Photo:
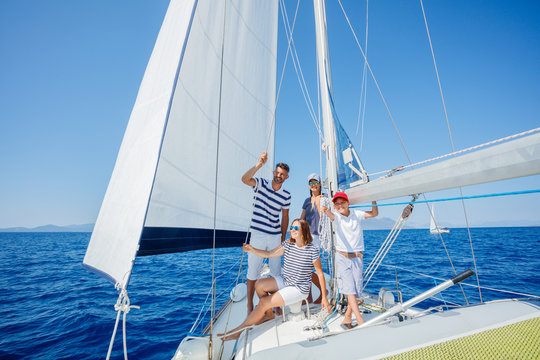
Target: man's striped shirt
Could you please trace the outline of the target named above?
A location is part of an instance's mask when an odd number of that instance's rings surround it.
[[[281,234],[280,213],[282,209],[289,209],[291,202],[291,197],[290,192],[286,190],[282,185],[278,191],[273,190],[271,181],[261,178],[254,178],[256,184],[254,187],[255,192],[254,199],[254,209],[250,228],[268,234]]]
[[[285,286],[294,286],[303,294],[308,295],[311,285],[311,276],[314,262],[319,258],[319,248],[311,243],[308,245],[301,248],[297,247],[295,243],[290,243],[288,239],[282,243],[284,250],[284,263],[282,273]]]

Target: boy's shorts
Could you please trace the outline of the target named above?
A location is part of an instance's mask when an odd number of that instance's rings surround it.
[[[361,297],[363,285],[363,257],[348,258],[336,251],[337,278],[340,293],[347,295],[356,295],[357,297]]]

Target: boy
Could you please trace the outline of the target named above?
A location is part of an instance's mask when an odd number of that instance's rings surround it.
[[[347,195],[342,192],[337,192],[333,198],[334,207],[337,212],[332,212],[326,207],[321,207],[321,211],[326,214],[335,225],[336,231],[336,262],[338,281],[338,285],[341,293],[347,295],[348,305],[343,322],[341,325],[344,329],[350,329],[354,327],[352,324],[352,313],[353,311],[359,325],[364,322],[360,314],[357,301],[357,297],[361,297],[363,285],[363,256],[364,246],[363,231],[361,225],[361,220],[378,216],[378,208],[375,201],[372,202],[372,210],[366,212],[356,209],[349,209],[349,200]]]

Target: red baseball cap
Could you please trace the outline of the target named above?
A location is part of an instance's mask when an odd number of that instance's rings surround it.
[[[337,200],[335,199],[341,198],[345,199],[348,203],[349,201],[348,196],[343,192],[338,192],[333,196],[333,200],[331,201],[335,202]]]

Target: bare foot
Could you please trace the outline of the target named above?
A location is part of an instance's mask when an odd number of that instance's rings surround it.
[[[267,321],[274,319],[275,317],[274,313],[270,314],[272,315],[265,314],[262,319],[260,319],[257,323],[256,321],[256,325],[259,325]]]
[[[364,299],[362,298],[358,298],[357,301],[358,305],[362,305],[364,303]]]

